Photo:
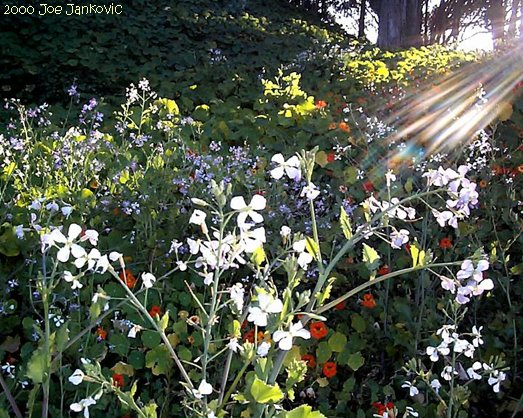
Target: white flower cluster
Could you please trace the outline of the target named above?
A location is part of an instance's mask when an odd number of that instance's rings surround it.
[[[456,295],[455,300],[461,304],[465,304],[469,302],[473,296],[479,296],[485,291],[491,290],[494,288],[494,284],[492,280],[488,278],[485,278],[485,273],[489,267],[489,262],[483,259],[475,263],[471,260],[464,260],[459,271],[454,279],[444,276],[439,276],[441,281],[441,286],[445,289]]]
[[[427,178],[428,186],[447,187],[447,192],[450,198],[446,200],[446,206],[447,210],[441,212],[435,209],[432,212],[441,228],[448,224],[457,230],[458,226],[458,220],[466,218],[470,216],[470,209],[478,206],[478,193],[476,190],[477,184],[464,177],[469,170],[467,166],[463,165],[459,167],[457,172],[448,168],[444,170],[441,166],[436,170],[430,170],[422,175]]]
[[[462,354],[466,357],[473,359],[476,349],[484,343],[481,333],[483,327],[479,327],[473,326],[470,333],[461,335],[457,333],[455,325],[444,325],[435,333],[443,339],[438,346],[427,346],[426,353],[434,363],[440,360],[440,356],[446,357],[452,352],[458,355]],[[467,368],[465,373],[460,373],[457,368],[450,365],[446,365],[441,372],[441,377],[448,381],[452,380],[453,376],[457,376],[461,379],[469,379],[478,380],[482,379],[482,374],[489,374],[488,382],[493,388],[494,392],[499,392],[500,384],[506,377],[505,373],[484,362],[475,361],[471,366]],[[430,384],[437,392],[442,385],[435,378]],[[472,341],[465,339],[465,336],[472,337]]]

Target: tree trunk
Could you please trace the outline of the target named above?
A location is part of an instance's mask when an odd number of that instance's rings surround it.
[[[395,48],[415,46],[420,46],[422,43],[422,0],[380,0],[378,10],[379,25],[378,32],[378,46],[382,48]]]
[[[521,0],[513,0],[512,2],[511,13],[509,21],[508,28],[506,36],[509,39],[515,39],[517,35],[517,16],[518,10],[521,6]]]
[[[365,25],[366,5],[366,0],[361,0],[360,9],[358,31],[358,38],[365,38]]]
[[[486,16],[491,29],[492,38],[494,47],[499,46],[503,42],[504,36],[505,13],[505,9],[503,0],[491,0],[487,10]]]

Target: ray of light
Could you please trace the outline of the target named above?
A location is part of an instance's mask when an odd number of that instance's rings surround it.
[[[395,150],[389,159],[404,160],[422,152],[428,155],[452,150],[472,140],[479,131],[489,125],[499,114],[505,104],[510,101],[516,86],[523,81],[523,47],[521,46],[488,62],[483,62],[466,65],[451,76],[434,85],[420,88],[407,94],[402,100],[402,104],[388,119],[386,123],[396,126],[397,130],[387,139],[393,143],[406,142],[407,146],[401,150]]]

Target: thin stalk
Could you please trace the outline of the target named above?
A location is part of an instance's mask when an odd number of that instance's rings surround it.
[[[231,385],[229,389],[223,398],[223,400],[219,403],[219,407],[218,411],[222,410],[225,405],[232,394],[236,388],[246,370],[251,363],[249,362],[245,362],[242,368],[238,373],[236,377]]]
[[[0,386],[1,386],[6,397],[16,417],[17,418],[23,418],[23,414],[22,416],[20,409],[18,407],[14,398],[1,373],[0,374]]]

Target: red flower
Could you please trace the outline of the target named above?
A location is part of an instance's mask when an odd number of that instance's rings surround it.
[[[135,285],[137,281],[137,280],[134,276],[130,270],[126,269],[124,271],[120,272],[119,276],[120,280],[124,281],[129,289],[132,289]]]
[[[373,402],[372,405],[377,411],[377,415],[382,415],[386,412],[389,412],[394,410],[394,404],[391,402],[389,402],[385,405],[380,402]]]
[[[149,313],[153,318],[157,315],[159,316],[157,317],[161,317],[162,313],[161,307],[156,305],[153,305],[151,309],[150,308]]]
[[[327,106],[327,102],[326,102],[322,100],[318,100],[315,105],[317,109],[321,109],[326,107]]]
[[[337,372],[337,368],[336,363],[332,362],[326,362],[324,365],[322,370],[325,377],[330,378],[335,376]]]
[[[123,387],[125,384],[123,375],[114,373],[112,376],[113,385],[116,387]]]
[[[98,335],[98,340],[105,340],[107,337],[107,331],[105,331],[102,327],[98,327],[96,331],[97,337]]]
[[[439,245],[441,249],[448,249],[452,248],[452,242],[450,238],[446,237],[444,238],[443,238],[439,241]]]
[[[329,152],[327,155],[327,162],[329,163],[333,163],[331,162],[335,161],[335,153],[333,152]]]
[[[317,322],[312,322],[310,326],[310,332],[312,337],[319,340],[320,339],[324,338],[327,334],[328,333],[328,329],[324,323],[320,321],[315,321]]]
[[[346,306],[346,301],[342,301],[335,305],[334,309],[339,310],[343,310]]]
[[[255,333],[254,329],[252,329],[250,330],[244,334],[242,338],[244,342],[247,342],[254,343],[255,338]],[[264,333],[263,331],[259,331],[257,335],[257,339],[259,343],[260,342],[264,340]]]
[[[306,362],[308,367],[311,368],[317,367],[316,366],[316,361],[315,357],[311,354],[304,354],[301,358],[302,360]]]
[[[362,187],[366,192],[370,192],[374,191],[374,187],[373,183],[369,180],[366,181],[362,183]]]
[[[379,276],[380,275],[385,275],[390,273],[390,269],[388,265],[384,265],[380,267],[377,272]]]
[[[363,295],[363,300],[361,301],[361,305],[367,308],[372,309],[376,307],[376,302],[372,294],[371,293],[367,293]]]

